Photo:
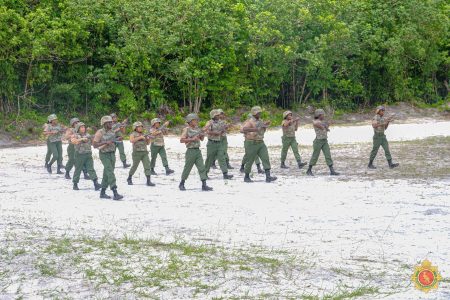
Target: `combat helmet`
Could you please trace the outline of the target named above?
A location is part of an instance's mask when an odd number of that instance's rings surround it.
[[[77,118],[73,118],[69,120],[71,121],[69,122],[71,127],[73,127],[73,126],[76,122],[80,122],[81,121]]]
[[[253,108],[252,106],[251,112],[252,116],[256,116],[255,115],[262,112],[262,110],[260,106],[254,106]]]
[[[316,109],[314,113],[314,117],[318,118],[320,115],[325,115],[325,111],[322,109]]]
[[[283,114],[283,119],[287,119],[285,118],[290,114],[292,114],[292,112],[290,111],[285,111]]]
[[[154,124],[159,123],[161,123],[161,120],[158,118],[153,118],[151,121],[151,126],[154,126]]]
[[[80,128],[83,126],[87,126],[82,122],[80,122],[76,124],[75,129],[75,133],[78,133]]]
[[[57,120],[58,119],[56,115],[57,114],[52,114],[47,117],[48,122],[50,122],[54,120]]]
[[[142,122],[138,121],[134,122],[132,127],[134,131],[135,130],[136,130],[137,127],[143,126]]]
[[[189,123],[193,120],[198,120],[199,118],[197,114],[193,113],[189,114],[188,114],[185,119],[186,119],[186,122]]]
[[[210,118],[213,119],[215,117],[220,115],[220,114],[219,110],[215,109],[211,110],[210,114]]]
[[[105,115],[107,116],[103,116],[101,119],[101,123],[102,127],[105,123],[109,122],[112,122],[112,117],[109,115]]]

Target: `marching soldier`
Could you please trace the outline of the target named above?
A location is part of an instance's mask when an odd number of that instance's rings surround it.
[[[78,118],[72,118],[69,123],[70,124],[70,128],[68,128],[66,132],[64,137],[68,142],[67,152],[68,156],[68,160],[65,167],[66,172],[65,173],[65,178],[67,179],[71,179],[70,174],[71,169],[74,165],[74,157],[75,151],[74,144],[72,144],[71,139],[72,137],[75,133],[75,126],[80,122]]]
[[[151,120],[151,124],[150,135],[154,137],[151,143],[150,149],[151,153],[151,159],[150,163],[151,169],[151,175],[157,175],[154,169],[155,168],[156,160],[159,153],[167,176],[175,172],[169,168],[167,158],[166,149],[165,151],[164,135],[167,134],[167,126],[169,125],[169,121],[166,121],[161,127],[161,121],[158,117]]]
[[[244,135],[244,150],[245,150],[243,158],[241,163],[240,172],[243,173],[245,172],[244,168],[246,163],[248,159],[247,148],[249,144],[249,141],[245,139],[245,134]],[[265,173],[263,169],[261,167],[261,162],[259,156],[256,156],[255,161],[255,162],[257,169],[258,174],[263,174]],[[252,114],[250,112],[248,115],[248,119],[252,118]],[[244,133],[243,130],[243,126],[240,131],[242,133]]]
[[[384,117],[385,110],[385,106],[378,106],[376,110],[376,114],[372,120],[372,126],[374,129],[373,143],[373,147],[371,152],[369,161],[368,168],[373,169],[377,168],[372,164],[377,154],[378,150],[381,145],[384,150],[385,154],[388,164],[391,169],[399,166],[399,163],[392,163],[392,158],[390,153],[389,146],[385,133],[385,131],[388,127],[390,122],[392,121],[392,117],[388,118]]]
[[[199,118],[198,118],[197,114],[191,113],[186,117],[186,121],[188,125],[183,131],[181,137],[180,142],[186,144],[185,165],[183,171],[179,188],[181,191],[185,191],[185,182],[188,177],[193,166],[196,165],[198,171],[202,182],[202,191],[210,191],[213,189],[211,187],[207,186],[206,181],[207,177],[203,160],[202,154],[200,150],[200,145],[204,138],[204,134],[201,128],[198,127]]]
[[[326,163],[329,167],[330,171],[330,175],[339,175],[339,173],[334,170],[333,166],[333,162],[331,156],[330,149],[327,138],[327,133],[329,130],[329,124],[324,121],[325,113],[323,109],[317,109],[314,114],[314,118],[313,125],[316,135],[316,137],[313,143],[313,153],[311,159],[309,163],[309,167],[306,174],[313,177],[312,167],[316,164],[320,154],[320,151],[322,151],[325,157]]]
[[[205,165],[206,173],[207,174],[209,173],[212,161],[213,161],[217,158],[220,167],[223,174],[223,179],[232,179],[233,175],[228,175],[228,171],[225,154],[224,148],[222,142],[222,136],[224,131],[226,131],[225,124],[220,121],[220,111],[213,109],[210,113],[211,120],[206,123],[203,129],[206,133],[208,137],[207,150],[207,156]]]
[[[103,116],[101,119],[101,125],[103,128],[99,129],[96,133],[93,140],[93,147],[99,149],[99,157],[104,167],[103,171],[103,175],[101,185],[101,189],[100,198],[107,199],[112,198],[106,194],[106,190],[109,185],[114,195],[113,200],[119,200],[124,197],[117,192],[116,178],[114,173],[115,161],[116,161],[115,152],[116,145],[115,143],[117,139],[121,140],[121,137],[116,138],[116,134],[112,129],[112,120],[111,116]]]
[[[228,152],[228,145],[227,134],[228,126],[226,122],[226,117],[224,111],[221,109],[217,109],[218,113],[220,114],[219,117],[219,122],[221,122],[225,129],[222,134],[221,139],[221,145],[222,145],[225,156],[227,167],[229,169],[235,169],[231,166],[229,157]],[[215,161],[214,159],[211,165],[211,168],[216,169]]]
[[[244,182],[253,182],[250,178],[250,172],[253,164],[257,156],[259,156],[262,162],[265,171],[266,177],[266,182],[270,182],[274,181],[278,178],[270,175],[270,171],[271,167],[267,148],[264,142],[264,134],[266,130],[270,124],[270,121],[264,122],[261,120],[261,116],[262,110],[259,106],[256,106],[251,109],[252,118],[246,121],[243,127],[243,131],[245,135],[245,139],[249,142],[246,148],[246,152],[248,155],[248,159],[245,165],[245,173]]]
[[[140,122],[135,122],[133,125],[133,131],[130,136],[130,141],[133,146],[132,159],[133,163],[131,168],[127,179],[128,185],[133,185],[132,178],[138,167],[140,162],[142,162],[144,170],[145,175],[147,179],[146,186],[155,186],[155,184],[151,182],[151,172],[150,161],[148,155],[148,150],[147,145],[149,145],[151,141],[151,136],[143,134],[143,124]]]
[[[110,115],[113,121],[112,126],[112,130],[115,132],[116,138],[119,138],[117,142],[116,143],[116,151],[118,148],[119,152],[119,155],[120,159],[123,164],[123,168],[127,168],[131,166],[131,165],[126,163],[126,157],[124,149],[123,138],[122,138],[125,133],[125,125],[128,121],[128,119],[125,119],[123,123],[118,122],[118,118],[116,114],[114,112]]]
[[[73,190],[79,190],[78,184],[79,182],[81,171],[85,172],[86,171],[92,179],[94,184],[94,188],[97,192],[102,186],[98,183],[98,178],[94,168],[94,164],[92,154],[92,140],[93,138],[87,131],[86,125],[82,122],[78,122],[73,130],[73,134],[71,136],[71,143],[74,147],[74,161],[75,169],[73,177]]]
[[[51,165],[57,160],[57,174],[65,174],[60,170],[65,167],[62,164],[63,157],[62,142],[62,135],[66,128],[60,125],[58,122],[57,116],[54,114],[48,115],[48,121],[49,123],[46,128],[44,134],[48,136],[48,143],[52,154],[52,158],[47,165],[47,169],[48,173],[52,173]]]
[[[298,129],[299,123],[299,118],[294,119],[291,111],[285,111],[283,114],[282,128],[283,134],[282,139],[281,162],[281,168],[288,169],[288,168],[285,164],[285,162],[289,148],[291,148],[297,162],[299,169],[303,168],[306,164],[301,162],[301,157],[298,150],[298,144],[296,140],[295,133]]]
[[[47,169],[48,164],[51,159],[52,152],[50,148],[50,143],[48,138],[47,136],[46,142],[47,150],[45,158],[45,168]],[[43,126],[43,132],[45,133],[47,130],[48,126],[50,122],[47,121]]]

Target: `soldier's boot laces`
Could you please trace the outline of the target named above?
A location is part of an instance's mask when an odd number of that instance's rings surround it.
[[[368,166],[369,169],[376,169],[376,168],[373,164],[373,160],[370,160]]]
[[[250,178],[250,174],[248,173],[246,173],[244,178],[244,182],[250,183],[254,181]]]
[[[285,169],[289,169],[289,166],[288,168],[283,160],[281,163],[281,164],[280,168]]]
[[[229,160],[226,160],[228,170],[229,169],[233,169],[235,168],[231,166]]]
[[[211,166],[211,168],[215,170],[216,168],[217,170],[216,162],[214,161]]]
[[[101,189],[101,185],[98,183],[98,179],[95,179],[93,180],[94,186],[95,191],[97,191]]]
[[[306,173],[306,174],[310,176],[314,176],[312,172],[312,165],[309,165],[308,169]]]
[[[151,175],[157,175],[157,174],[154,169],[155,168],[151,168]]]
[[[300,161],[298,161],[298,168],[301,169],[305,166],[308,164],[306,163],[304,163]]]
[[[83,170],[83,175],[85,180],[90,180],[91,178],[89,176],[87,171],[85,170]]]
[[[261,165],[259,164],[255,165],[257,166],[257,170],[258,174],[264,174],[265,172],[261,167]]]
[[[272,182],[276,180],[278,178],[275,176],[271,176],[269,168],[268,170],[265,170],[266,178],[266,182]]]
[[[150,175],[147,175],[146,178],[147,179],[146,184],[148,186],[155,186],[155,184],[151,182],[151,178]]]
[[[73,183],[73,190],[79,190],[79,188],[77,183]]]
[[[399,166],[399,163],[392,163],[392,160],[388,160],[389,167],[392,169]]]
[[[185,191],[186,189],[184,183],[185,185],[185,180],[181,180],[180,185],[179,183],[179,188],[181,191]]]
[[[47,172],[50,174],[52,174],[52,169],[50,164],[47,164],[47,165],[46,169],[47,167]]]
[[[232,179],[233,177],[233,175],[229,175],[229,174],[225,172],[224,174],[223,172],[223,179]]]
[[[206,180],[202,180],[202,191],[211,191],[214,189],[210,187],[206,184]]]
[[[133,185],[132,178],[132,176],[128,176],[127,181],[128,185]]]
[[[165,166],[166,175],[170,175],[170,174],[174,173],[174,170],[171,169],[167,166]]]
[[[330,165],[329,167],[330,171],[330,175],[336,176],[341,174],[337,172],[336,172],[333,167],[333,165]]]
[[[126,163],[126,160],[124,160],[123,163],[123,168],[128,168],[132,165]]]
[[[105,199],[111,199],[111,197],[106,194],[106,188],[102,188],[101,187],[100,198]]]
[[[245,168],[244,164],[241,164],[240,171],[242,173],[244,173],[244,166]]]
[[[61,165],[60,164],[57,168],[57,174],[63,174],[65,173],[60,170],[64,167]]]
[[[65,179],[71,179],[71,177],[69,171],[66,171],[65,174]]]
[[[118,194],[117,189],[117,187],[113,187],[112,189],[113,193],[114,197],[113,195],[113,200],[120,200],[124,197],[122,195]]]

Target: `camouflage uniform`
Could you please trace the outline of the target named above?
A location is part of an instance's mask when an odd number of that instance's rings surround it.
[[[191,172],[193,166],[195,165],[198,171],[200,178],[202,181],[207,179],[205,167],[203,159],[202,154],[199,148],[201,143],[200,141],[191,142],[186,144],[185,165],[182,174],[182,180],[186,180]],[[189,126],[184,128],[181,137],[184,138],[191,138],[196,136],[203,131],[199,128],[193,128]]]
[[[122,123],[113,121],[112,125],[112,129],[115,133],[116,140],[115,145],[116,143],[116,147],[115,151],[119,149],[119,157],[122,163],[123,163],[123,167],[126,168],[130,166],[130,165],[126,163],[126,157],[125,153],[123,140],[119,138],[123,138],[123,134],[121,130]],[[117,117],[115,113],[114,113],[110,115],[112,116],[110,117]]]
[[[373,119],[377,124],[378,125],[382,125],[384,126],[374,128],[373,145],[373,147],[370,156],[370,161],[374,160],[377,154],[378,150],[381,145],[384,150],[386,159],[389,160],[387,161],[392,160],[391,154],[390,153],[389,146],[385,133],[385,120],[384,116],[379,116],[381,115],[376,114]]]
[[[165,148],[164,135],[166,133],[166,129],[157,128],[153,127],[155,123],[161,123],[161,119],[156,118],[151,121],[152,127],[150,131],[150,135],[154,137],[151,143],[150,149],[151,153],[151,159],[150,166],[153,171],[156,163],[157,156],[160,155],[162,163],[166,170],[167,175],[174,172],[168,168],[168,163],[167,156]]]
[[[148,154],[147,143],[147,139],[143,140],[140,140],[133,143],[133,148],[132,157],[133,163],[131,168],[129,172],[130,177],[134,175],[140,162],[142,162],[144,168],[144,172],[146,176],[150,176],[151,175],[150,170],[150,162]],[[130,136],[137,138],[144,135],[145,134],[134,131]]]
[[[211,132],[217,133],[225,130],[224,122],[222,122],[219,120],[214,120],[213,118],[219,116],[220,112],[216,110],[212,110],[210,114],[212,119],[208,121],[204,128],[204,131],[208,131],[207,156],[205,165],[206,173],[209,173],[212,162],[217,158],[221,170],[225,175],[228,171],[225,153],[222,141],[222,134],[216,135],[211,134]]]
[[[101,184],[102,189],[106,189],[108,186],[112,189],[116,187],[116,178],[114,172],[116,158],[115,155],[115,151],[116,147],[114,143],[113,144],[105,145],[99,148],[99,157],[104,167],[103,171],[103,175],[102,179]],[[112,130],[107,131],[105,128],[102,128],[97,131],[94,137],[94,141],[101,143],[109,141],[114,141],[116,137],[114,131]]]
[[[293,112],[287,111],[283,113],[284,119],[281,124],[283,133],[282,138],[281,161],[283,167],[287,156],[288,149],[291,148],[293,152],[295,158],[300,167],[301,161],[301,157],[298,150],[298,144],[296,140],[295,132],[297,131],[298,127],[298,122],[289,122],[286,118]]]
[[[79,133],[79,128],[82,126],[86,126],[82,123],[78,123],[74,131],[73,138],[78,140],[83,138],[87,139],[77,144],[72,144],[74,147],[74,161],[75,169],[73,177],[73,183],[78,185],[80,179],[80,175],[82,170],[86,170],[90,177],[95,183],[95,187],[97,190],[97,176],[96,172],[94,168],[94,164],[92,154],[92,141],[93,137],[88,133],[85,132],[84,134]]]
[[[48,136],[48,142],[50,150],[52,154],[52,158],[48,164],[48,168],[51,168],[51,166],[56,160],[57,162],[58,170],[58,174],[62,174],[59,169],[62,167],[63,154],[62,143],[62,136],[64,128],[59,124],[53,125],[51,123],[47,125],[47,132],[57,131],[59,133],[53,134]],[[49,117],[49,121],[55,120],[58,118],[54,115],[50,115]]]
[[[68,141],[67,152],[68,156],[68,160],[65,167],[66,173],[66,178],[70,180],[70,176],[69,174],[71,170],[74,165],[74,161],[75,149],[73,144],[71,141],[72,136],[74,136],[75,132],[75,124],[80,121],[79,120],[78,118],[73,118],[70,120],[70,124],[71,128],[69,128],[66,132],[66,137]]]
[[[50,148],[50,143],[48,138],[47,136],[46,142],[47,150],[45,158],[45,166],[46,168],[48,164],[51,159],[52,152]],[[48,123],[45,123],[43,126],[43,131],[46,132],[48,127]]]

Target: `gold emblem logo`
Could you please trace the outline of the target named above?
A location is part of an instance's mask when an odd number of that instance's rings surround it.
[[[411,279],[415,285],[416,288],[426,293],[428,293],[430,290],[437,289],[439,282],[442,278],[436,266],[432,266],[431,262],[425,259],[421,264],[415,267],[415,271],[411,277]]]

